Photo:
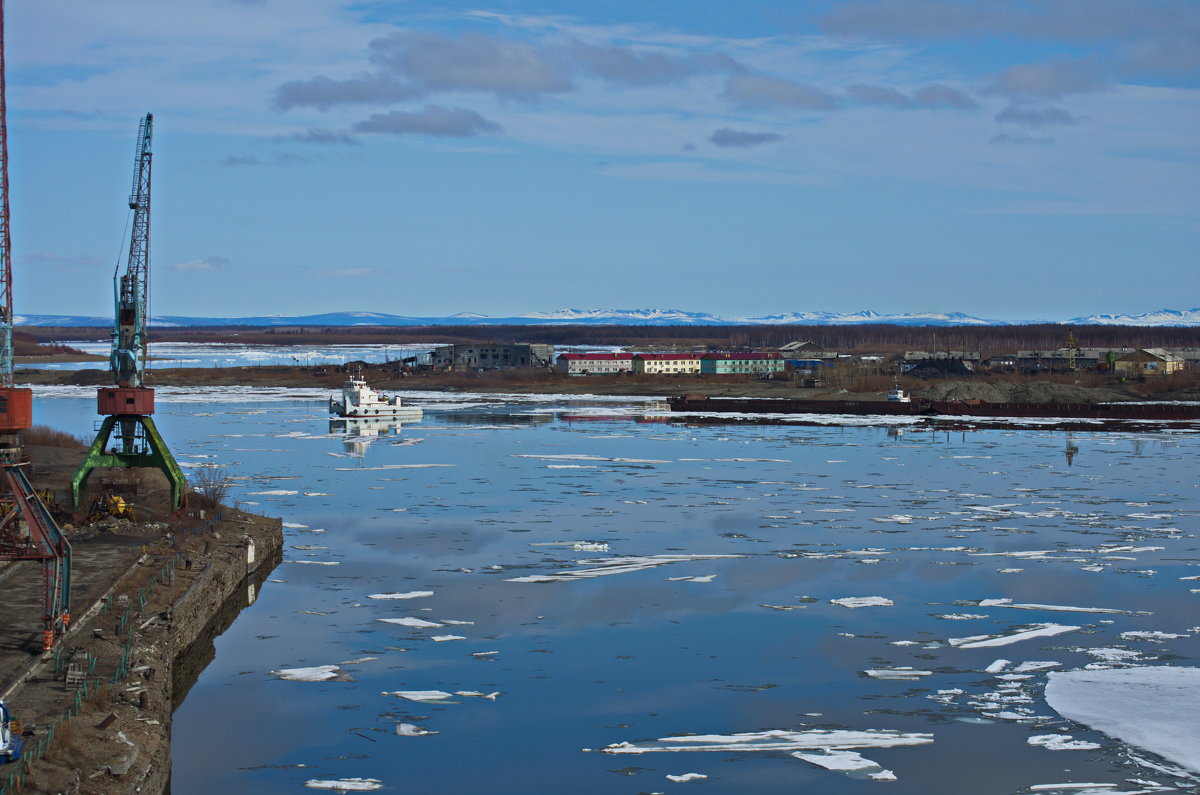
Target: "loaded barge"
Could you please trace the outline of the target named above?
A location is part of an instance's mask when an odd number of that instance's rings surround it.
[[[958,400],[866,401],[808,400],[777,398],[727,398],[688,394],[667,399],[671,410],[677,412],[768,414],[885,415],[889,416],[1047,418],[1115,420],[1166,420],[1175,421],[1200,420],[1200,405],[1171,403],[995,403],[979,400]]]

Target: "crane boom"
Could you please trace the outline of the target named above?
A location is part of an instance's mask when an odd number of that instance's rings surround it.
[[[142,387],[144,383],[145,364],[148,341],[147,332],[149,283],[150,201],[153,115],[148,113],[140,122],[135,155],[133,181],[128,203],[133,215],[129,254],[125,274],[114,274],[116,310],[110,366],[116,384],[120,387]]]

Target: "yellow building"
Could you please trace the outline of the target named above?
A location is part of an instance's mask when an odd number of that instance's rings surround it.
[[[1154,375],[1168,375],[1182,370],[1186,361],[1183,358],[1162,348],[1153,348],[1149,349],[1140,349],[1124,355],[1117,359],[1113,369],[1118,372],[1123,372],[1129,376]]]
[[[702,354],[694,353],[645,353],[633,355],[633,373],[677,375],[699,373],[701,369],[700,361]]]

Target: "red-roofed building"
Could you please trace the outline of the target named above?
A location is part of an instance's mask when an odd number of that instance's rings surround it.
[[[572,375],[614,374],[632,371],[633,353],[572,353],[560,354],[556,360],[556,366],[559,371]]]

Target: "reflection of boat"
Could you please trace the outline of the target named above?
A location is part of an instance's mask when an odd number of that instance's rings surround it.
[[[364,457],[367,449],[371,443],[381,438],[399,434],[404,422],[415,422],[421,420],[420,409],[414,409],[418,412],[415,416],[368,418],[348,418],[330,419],[329,430],[331,434],[343,435],[343,441],[347,454],[359,458]],[[394,443],[414,443],[419,440],[402,440]]]
[[[12,718],[5,704],[0,701],[0,765],[20,760],[24,742],[20,736],[12,732]]]
[[[391,417],[409,420],[420,419],[422,412],[419,407],[403,406],[398,396],[387,396],[370,387],[360,375],[349,376],[342,389],[341,401],[331,397],[329,403],[330,413],[347,418],[387,418]]]

